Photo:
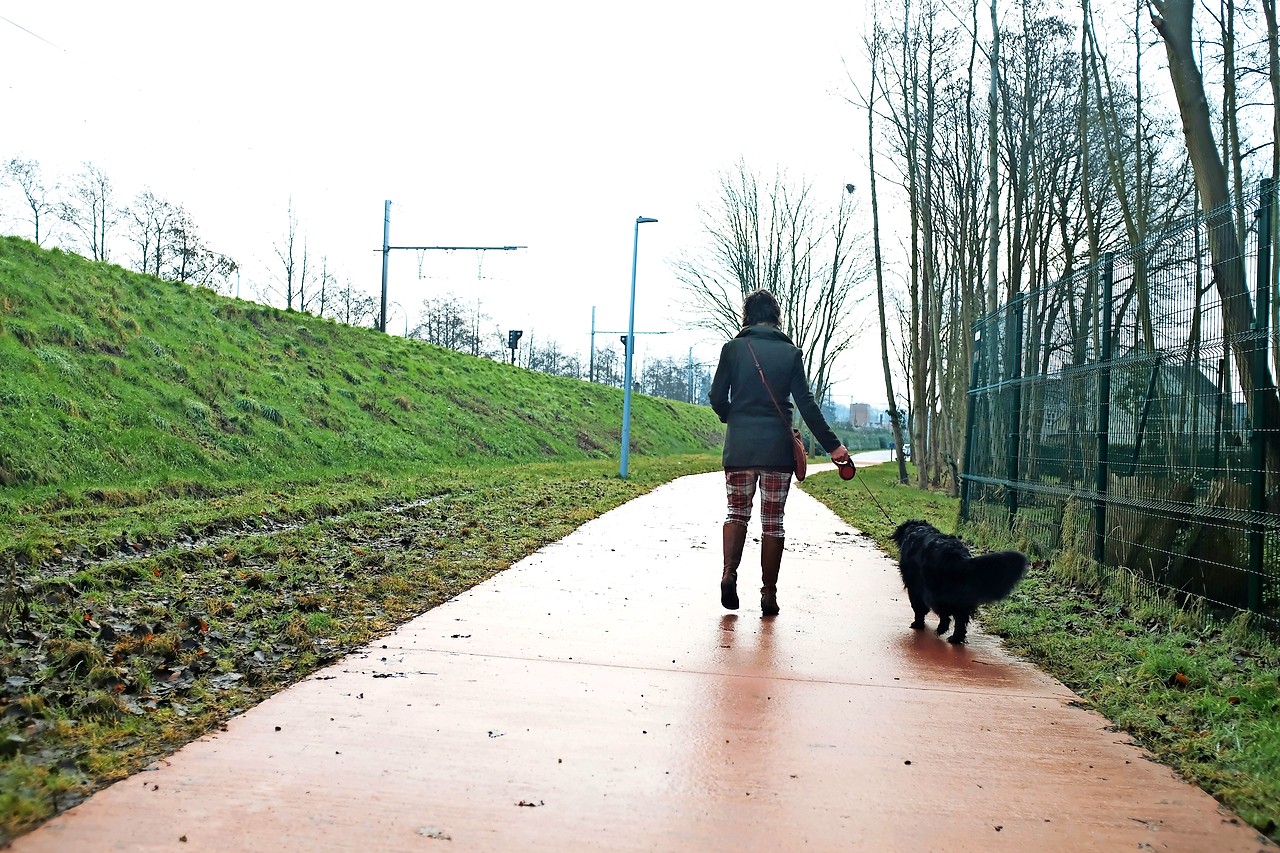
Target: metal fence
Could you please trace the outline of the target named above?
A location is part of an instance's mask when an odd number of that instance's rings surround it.
[[[1023,295],[976,323],[962,492],[962,517],[966,523],[999,527],[1037,554],[1072,563],[1104,585],[1121,580],[1149,593],[1222,612],[1251,611],[1273,627],[1280,626],[1280,517],[1277,488],[1280,459],[1280,405],[1275,381],[1278,343],[1271,330],[1273,190],[1266,181],[1258,191],[1231,208],[1198,217],[1178,228],[1063,279],[1048,289]]]

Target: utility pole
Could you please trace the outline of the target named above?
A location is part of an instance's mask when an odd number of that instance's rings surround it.
[[[687,388],[687,400],[690,404],[694,404],[694,370],[692,354],[692,347],[688,349]]]
[[[384,221],[382,250],[381,303],[379,326],[379,330],[385,334],[386,330],[387,304],[388,260],[389,256],[389,222],[391,203],[390,199],[384,202]]]
[[[525,246],[389,246],[389,222],[391,201],[386,199],[384,209],[383,243],[380,251],[382,255],[381,308],[379,324],[379,331],[386,332],[388,280],[388,266],[389,252],[395,250],[428,251],[510,251],[529,248]]]

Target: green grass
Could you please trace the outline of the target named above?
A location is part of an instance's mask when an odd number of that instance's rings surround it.
[[[1074,691],[1163,762],[1197,784],[1273,840],[1280,840],[1280,652],[1267,636],[1241,622],[1224,625],[1164,603],[1121,594],[1123,590],[1098,591],[1076,586],[1081,556],[1059,554],[1035,567],[1007,601],[984,608],[979,618],[984,630],[1002,637],[1008,650],[1035,662]],[[957,530],[959,500],[897,484],[893,466],[881,465],[860,470],[854,483],[844,482],[832,471],[807,478],[802,487],[896,556],[896,549],[889,538],[893,528],[868,494],[873,495],[895,521],[920,517],[951,533]],[[1003,542],[984,530],[990,548],[1010,547],[1012,536]]]
[[[628,480],[619,479],[613,460],[539,464],[502,469],[447,469],[387,483],[386,490],[339,514],[296,518],[296,525],[262,532],[241,529],[198,544],[111,554],[111,558],[21,571],[18,604],[0,644],[0,667],[8,678],[0,692],[0,844],[177,747],[216,728],[225,719],[438,604],[487,579],[542,546],[561,538],[588,520],[678,476],[716,469],[718,457],[707,454],[638,459]]]
[[[145,276],[10,237],[0,237],[0,480],[0,552],[48,556],[68,525],[92,537],[92,515],[116,518],[119,508],[168,501],[186,515],[182,502],[229,501],[252,494],[272,513],[271,492],[338,481],[378,480],[443,467],[485,468],[559,461],[618,458],[621,429],[621,390],[572,379],[554,377],[335,322],[219,296],[207,290]],[[723,428],[710,409],[641,395],[632,401],[632,452],[640,456],[706,452],[718,447]]]

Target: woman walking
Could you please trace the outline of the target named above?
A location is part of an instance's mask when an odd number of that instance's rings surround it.
[[[794,468],[791,427],[792,399],[818,442],[837,464],[850,461],[848,451],[830,428],[813,397],[804,369],[802,353],[780,329],[781,314],[777,299],[767,290],[756,290],[744,299],[741,333],[724,344],[709,394],[711,406],[727,427],[723,453],[728,511],[723,527],[723,569],[720,600],[726,609],[738,609],[737,578],[757,486],[761,494],[761,610],[765,617],[779,613],[776,588],[785,541],[783,514]]]

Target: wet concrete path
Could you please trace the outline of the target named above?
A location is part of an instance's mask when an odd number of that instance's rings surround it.
[[[759,532],[754,521],[744,561],[741,611],[727,615],[718,602],[722,477],[712,474],[682,479],[619,508],[370,646],[270,699],[146,771],[124,780],[14,843],[14,851],[525,851],[530,850],[1257,851],[1268,844],[1200,791],[1149,760],[1059,683],[1003,653],[995,640],[977,631],[966,648],[906,627],[912,617],[890,558],[798,489],[789,500],[778,618],[761,619],[755,593]]]

